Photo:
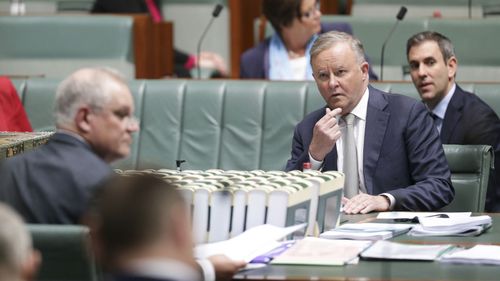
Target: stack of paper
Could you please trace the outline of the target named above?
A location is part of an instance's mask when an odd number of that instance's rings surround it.
[[[361,252],[371,245],[372,241],[357,241],[335,240],[331,240],[312,237],[307,237],[299,241],[298,241],[285,252],[271,261],[272,264],[283,264],[306,265],[336,265],[340,266],[348,264],[357,263],[359,253]]]
[[[488,245],[477,245],[469,249],[455,251],[448,254],[443,255],[440,260],[441,262],[458,263],[481,264],[500,265],[500,246]]]
[[[340,226],[334,229],[325,232],[319,235],[321,238],[332,239],[343,239],[366,240],[381,240],[390,238],[399,235],[403,234],[407,232],[411,229],[413,225],[405,224],[398,224],[376,223],[356,223],[354,224],[348,223]]]
[[[428,217],[420,218],[420,224],[413,227],[409,234],[413,236],[475,236],[480,234],[490,227],[491,227],[491,217],[486,215],[480,216],[456,219],[452,218],[444,218]]]
[[[411,260],[432,261],[437,259],[440,255],[455,247],[451,244],[441,245],[419,245],[405,244],[387,241],[377,241],[369,248],[363,252],[360,256],[367,259],[381,259],[404,260]]]
[[[206,258],[213,255],[219,254],[223,254],[234,260],[243,260],[249,262],[258,256],[268,252],[282,244],[277,241],[298,230],[302,229],[307,225],[303,224],[284,228],[265,224],[252,228],[237,236],[228,240],[212,243],[199,245],[195,247],[195,258]]]

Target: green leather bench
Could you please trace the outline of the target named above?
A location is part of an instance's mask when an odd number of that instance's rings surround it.
[[[116,167],[127,169],[151,167],[175,168],[175,160],[180,159],[188,160],[183,166],[187,169],[207,169],[214,168],[250,170],[254,169],[277,170],[284,168],[285,163],[289,156],[294,126],[308,113],[324,105],[314,82],[286,82],[253,80],[249,81],[233,80],[210,80],[204,81],[171,79],[173,80],[132,80],[129,84],[135,100],[137,117],[141,120],[141,131],[135,135],[130,157],[116,163]],[[53,130],[52,104],[56,88],[60,80],[50,79],[14,80],[28,116],[35,130]],[[500,113],[500,84],[477,83],[460,85],[465,89],[476,93],[492,106],[496,112]],[[418,98],[417,93],[411,82],[373,83],[375,87],[386,91],[399,93]]]
[[[36,281],[93,281],[98,280],[98,275],[93,255],[90,249],[89,240],[89,231],[87,227],[75,225],[27,225],[33,239],[34,248],[41,252],[42,256],[42,263]]]
[[[133,18],[121,16],[25,16],[21,17],[7,16],[0,16],[0,37],[3,41],[0,45],[0,74],[45,76],[46,77],[64,77],[78,68],[89,66],[107,65],[119,69],[127,77],[135,77],[133,38]]]
[[[173,80],[133,80],[129,83],[135,102],[135,114],[140,120],[140,131],[135,134],[130,156],[114,164],[115,168],[128,169],[159,168],[175,169],[175,161],[179,159],[186,160],[182,168],[204,170],[214,168],[244,170],[281,170],[290,156],[291,143],[294,127],[308,113],[325,105],[314,82],[288,82],[253,80]],[[14,80],[34,130],[53,130],[52,103],[59,80],[47,79]],[[492,84],[479,83],[461,85],[464,89],[475,92],[491,105],[496,111],[500,113],[500,84]],[[460,148],[446,150],[453,173],[463,174],[463,165],[470,165],[470,173],[474,175],[480,165],[472,161],[463,161],[462,166],[454,166],[457,159],[479,159],[484,151],[479,152],[474,149],[463,155]],[[419,98],[411,82],[375,83],[373,85],[381,90],[400,93]],[[473,178],[465,184],[483,185],[484,181]],[[482,207],[474,203],[466,207],[479,211]],[[483,195],[471,201],[484,201]]]

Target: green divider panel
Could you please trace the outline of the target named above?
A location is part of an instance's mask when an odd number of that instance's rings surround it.
[[[183,167],[184,169],[197,169],[204,170],[217,167],[221,144],[221,129],[223,125],[223,117],[225,90],[225,83],[218,81],[204,81],[193,81],[187,84],[186,89],[185,100],[183,108],[183,120],[182,133],[180,147],[180,159],[187,160]],[[238,148],[237,152],[244,149]],[[226,122],[232,122],[229,118]]]
[[[303,114],[304,118],[307,114],[312,112],[326,105],[325,101],[321,95],[319,91],[315,82],[306,82],[307,84],[307,92],[306,101]]]
[[[228,169],[249,170],[258,169],[260,164],[260,149],[262,145],[263,111],[264,105],[265,83],[257,83],[249,81],[228,81],[227,84],[224,104],[222,136],[221,141],[221,148],[219,162],[217,166],[222,169]]]
[[[304,107],[307,95],[307,84],[300,82],[274,82],[267,85],[264,103],[264,115],[262,145],[261,152],[260,169],[267,170],[283,170],[290,155],[293,132],[296,124],[300,122],[303,118]]]
[[[474,92],[494,110],[499,118],[500,116],[500,85],[498,84],[476,84],[474,88]]]
[[[459,64],[458,70],[460,73],[460,65],[500,66],[500,54],[498,47],[500,44],[500,20],[496,19],[480,19],[476,20],[448,19],[446,20],[429,20],[429,24],[428,29],[434,31],[440,32],[449,38],[453,43],[455,47],[455,52],[457,56]]]
[[[152,80],[147,82],[145,88],[146,94],[143,99],[143,105],[141,121],[141,130],[139,138],[138,168],[166,168],[175,169],[175,160],[179,159],[180,144],[181,140],[183,106],[186,80]]]
[[[29,79],[26,84],[26,93],[24,97],[23,104],[33,129],[36,131],[40,131],[55,130],[55,125],[53,112],[54,108],[54,103],[56,90],[61,80],[55,79]]]

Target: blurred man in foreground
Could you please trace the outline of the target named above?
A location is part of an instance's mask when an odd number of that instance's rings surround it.
[[[0,280],[11,281],[26,281],[35,280],[36,273],[40,263],[40,254],[32,248],[32,242],[30,234],[19,215],[14,212],[11,208],[4,204],[0,203]]]
[[[107,280],[203,280],[204,278],[200,273],[199,266],[193,256],[193,244],[189,212],[182,196],[174,187],[160,179],[150,175],[118,176],[112,179],[99,190],[91,206],[89,214],[89,225],[94,246],[98,259],[109,274]],[[218,276],[219,280],[230,279],[235,271],[245,263],[232,263],[233,268],[227,271],[226,275]]]

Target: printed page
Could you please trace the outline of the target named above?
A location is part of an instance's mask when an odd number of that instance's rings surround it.
[[[286,264],[319,265],[336,265],[341,266],[349,263],[352,261],[357,259],[359,253],[371,245],[372,241],[331,240],[312,237],[307,237],[302,240],[298,241],[284,253],[274,259],[271,263],[274,264]]]

